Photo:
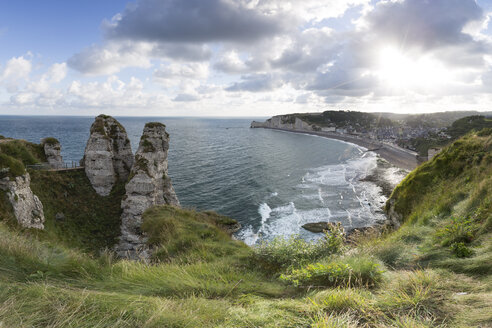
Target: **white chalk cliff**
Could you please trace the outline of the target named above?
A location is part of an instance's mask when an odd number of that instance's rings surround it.
[[[118,180],[122,181],[126,181],[133,163],[133,156],[129,139],[123,126],[117,120],[110,116],[103,115],[99,115],[95,120],[90,129],[90,136],[85,149],[83,162],[86,174],[96,192],[100,195],[105,196],[109,195],[114,185]]]
[[[319,127],[308,123],[302,120],[297,117],[290,115],[280,115],[278,116],[274,116],[264,122],[260,122],[254,121],[251,124],[251,128],[270,128],[294,130],[307,131],[315,131],[319,130]]]
[[[179,206],[179,202],[171,183],[168,173],[168,163],[167,158],[169,146],[169,136],[165,129],[165,125],[158,123],[147,123],[144,129],[131,171],[129,180],[125,187],[127,193],[123,198],[121,206],[123,210],[120,243],[115,247],[119,256],[134,259],[149,259],[151,251],[146,246],[147,239],[143,234],[141,230],[142,216],[145,210],[152,206],[165,204]]]
[[[58,169],[58,168],[62,168],[64,164],[61,154],[61,145],[57,139],[53,138],[45,138],[41,140],[41,144],[43,147],[46,158],[51,168]]]
[[[45,218],[42,204],[38,197],[34,195],[30,187],[30,176],[27,172],[23,175],[17,176],[13,178],[7,177],[0,179],[0,189],[6,192],[9,201],[13,208],[15,217],[20,225],[26,228],[44,229],[44,224]]]

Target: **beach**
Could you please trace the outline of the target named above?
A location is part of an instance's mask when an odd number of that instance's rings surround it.
[[[406,170],[411,171],[417,167],[419,163],[417,161],[417,153],[391,144],[378,142],[370,139],[364,139],[350,135],[327,132],[308,131],[302,130],[297,130],[278,128],[262,127],[260,128],[275,130],[312,135],[320,136],[352,143],[365,148],[368,150],[376,153],[391,164],[399,168]]]

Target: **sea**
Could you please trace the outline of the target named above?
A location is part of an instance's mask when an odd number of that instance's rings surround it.
[[[182,206],[199,210],[212,210],[238,220],[242,226],[236,237],[251,245],[264,240],[296,234],[307,240],[317,239],[321,236],[302,229],[302,224],[321,221],[340,222],[347,228],[370,226],[385,218],[380,208],[386,200],[379,187],[370,182],[362,181],[377,165],[377,155],[357,145],[316,136],[265,129],[250,129],[251,120],[265,120],[265,118],[207,118],[115,117],[126,129],[134,152],[138,149],[139,140],[146,122],[160,122],[165,124],[170,135],[169,163],[169,175]],[[42,138],[50,136],[58,139],[62,146],[62,155],[65,162],[78,162],[82,157],[94,117],[52,116],[0,116],[0,135],[39,143]]]

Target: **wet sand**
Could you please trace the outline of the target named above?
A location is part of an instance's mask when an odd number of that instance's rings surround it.
[[[276,128],[261,127],[261,128],[304,134],[315,135],[347,142],[355,144],[365,148],[369,151],[372,151],[378,154],[384,159],[396,167],[410,171],[414,169],[418,166],[417,157],[417,153],[390,144],[382,143],[369,139],[364,139],[354,136],[328,132],[304,131]]]

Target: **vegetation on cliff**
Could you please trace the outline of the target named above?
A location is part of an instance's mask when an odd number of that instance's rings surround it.
[[[318,244],[312,245],[295,237],[251,248],[231,238],[221,227],[234,224],[231,220],[210,212],[203,213],[166,206],[151,208],[143,215],[143,227],[155,252],[151,264],[114,259],[110,251],[103,251],[105,234],[91,240],[91,235],[114,226],[116,214],[104,209],[121,197],[118,193],[106,198],[91,194],[89,182],[76,175],[51,175],[51,171],[33,173],[33,188],[43,201],[47,215],[46,231],[41,233],[22,230],[9,221],[9,209],[0,198],[0,326],[29,327],[380,327],[487,327],[492,321],[492,137],[490,131],[485,130],[457,140],[432,160],[413,171],[394,191],[387,205],[389,212],[398,214],[401,226],[397,231],[372,231],[353,237],[351,245],[345,244],[337,226]],[[65,214],[65,229],[56,221],[49,222],[59,210]],[[97,215],[84,225],[88,215]],[[85,247],[84,243],[98,245]]]
[[[445,129],[446,136],[441,134],[431,134],[426,137],[420,137],[409,140],[411,146],[418,151],[419,155],[427,157],[428,149],[433,148],[438,148],[446,146],[455,140],[473,131],[477,132],[486,129],[492,130],[492,119],[479,115],[470,116],[464,117],[453,122],[450,126]]]

